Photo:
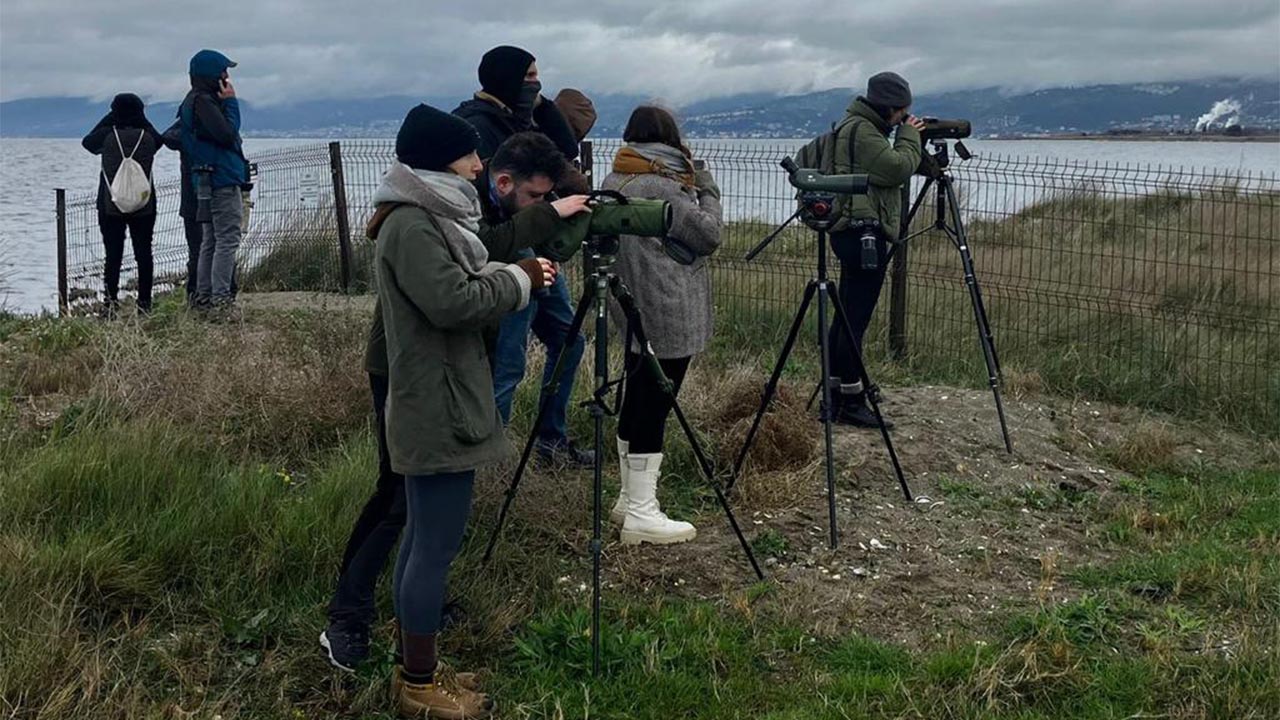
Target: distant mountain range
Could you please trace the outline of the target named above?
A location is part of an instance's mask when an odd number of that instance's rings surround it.
[[[997,137],[1059,133],[1098,133],[1117,130],[1188,131],[1207,120],[1219,127],[1236,124],[1251,128],[1280,129],[1280,78],[1199,80],[1186,82],[1085,86],[1017,93],[991,88],[933,94],[917,98],[914,110],[923,115],[971,119],[977,136]],[[856,91],[844,88],[798,95],[744,94],[691,103],[678,109],[686,134],[691,137],[810,137],[840,118]],[[451,110],[460,98],[389,96],[357,99],[322,99],[272,105],[244,102],[245,133],[249,136],[294,137],[392,137],[406,110],[421,101]],[[0,103],[0,137],[80,137],[106,111],[106,103],[82,98],[31,98]],[[631,110],[648,99],[635,95],[593,94],[600,118],[594,134],[601,137],[619,137]],[[177,111],[175,102],[152,102],[147,113],[162,131]]]

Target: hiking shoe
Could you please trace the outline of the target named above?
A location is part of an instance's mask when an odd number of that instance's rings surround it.
[[[546,465],[585,468],[593,467],[595,459],[595,454],[593,450],[581,448],[571,440],[563,439],[553,441],[540,439],[537,443],[537,451],[539,460]]]
[[[326,652],[330,662],[335,668],[347,672],[354,672],[357,666],[368,657],[370,645],[370,630],[368,626],[355,620],[333,620],[320,636],[319,643]]]
[[[880,425],[870,407],[860,402],[848,402],[841,404],[833,420],[839,424],[862,428],[878,429]],[[888,419],[884,417],[884,428],[889,429],[894,428],[894,423]]]
[[[439,718],[443,720],[476,720],[489,717],[494,713],[495,703],[489,696],[459,687],[448,688],[441,682],[418,684],[406,681],[402,678],[396,703],[401,717],[408,718]]]
[[[436,681],[448,689],[454,687],[475,693],[480,693],[480,684],[478,674],[469,672],[458,672],[454,670],[443,661],[438,661],[437,668],[433,674]],[[389,685],[391,702],[397,703],[404,684],[403,669],[402,664],[393,667],[392,677]]]

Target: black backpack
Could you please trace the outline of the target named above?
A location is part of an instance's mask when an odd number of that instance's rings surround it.
[[[850,138],[850,155],[848,168],[838,169],[835,154],[835,150],[840,133],[847,131],[851,133],[855,130],[854,124],[858,117],[849,116],[837,123],[833,123],[831,130],[813,139],[798,150],[794,158],[797,165],[801,168],[815,169],[826,175],[848,173],[852,172],[853,162],[853,139]],[[830,230],[834,232],[846,229],[850,223],[848,215],[850,197],[846,195],[837,195],[831,217],[835,220]]]

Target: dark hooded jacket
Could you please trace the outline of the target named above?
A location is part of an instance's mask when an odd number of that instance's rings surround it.
[[[90,152],[102,157],[102,171],[99,175],[99,188],[97,202],[98,212],[117,217],[122,214],[110,198],[109,182],[114,179],[124,158],[129,155],[140,164],[149,178],[153,178],[152,171],[155,154],[162,144],[161,136],[146,117],[144,103],[137,95],[127,93],[118,95],[113,99],[110,110],[82,140],[82,146]],[[155,194],[153,190],[151,199],[145,207],[137,211],[133,215],[156,214]]]
[[[205,70],[208,74],[191,74],[191,89],[181,104],[179,115],[182,126],[182,149],[190,161],[192,172],[205,165],[213,168],[212,185],[215,189],[248,184],[248,164],[243,154],[240,132],[241,121],[240,108],[237,98],[220,99],[220,74],[230,65],[228,61],[223,67]]]
[[[553,102],[539,95],[529,117],[513,111],[528,68],[535,59],[532,55],[518,48],[503,46],[487,52],[478,71],[482,89],[470,100],[463,103],[452,113],[466,120],[477,130],[481,141],[477,150],[481,159],[487,162],[506,139],[519,132],[538,131],[547,136],[570,162],[578,156],[578,144],[571,127]],[[555,190],[561,195],[585,192],[589,189],[585,177],[571,166],[565,178]]]

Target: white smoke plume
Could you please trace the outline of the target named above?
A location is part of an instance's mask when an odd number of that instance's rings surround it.
[[[1241,110],[1241,102],[1229,98],[1216,102],[1209,111],[1198,119],[1195,128],[1197,132],[1203,131],[1216,124],[1226,127],[1237,123],[1239,114]]]

